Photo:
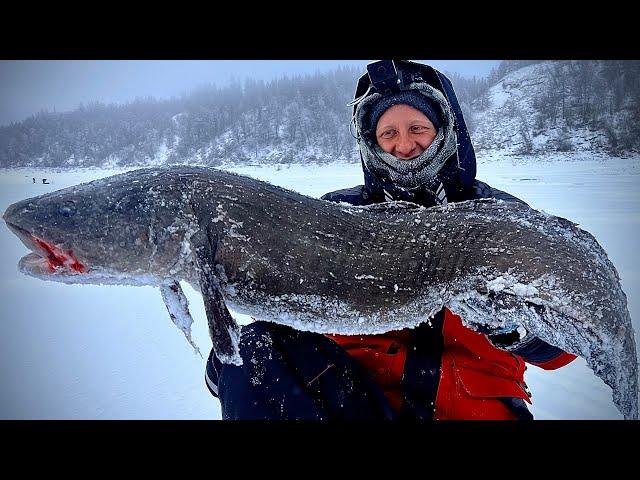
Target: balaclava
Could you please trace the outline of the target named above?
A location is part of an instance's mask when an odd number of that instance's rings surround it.
[[[391,191],[391,198],[411,201],[416,196],[433,197],[433,203],[443,203],[444,195],[440,193],[441,183],[438,174],[449,158],[456,153],[457,139],[454,127],[454,115],[444,95],[438,90],[423,82],[414,82],[409,85],[408,89],[385,95],[374,93],[359,101],[355,114],[356,131],[359,145],[365,167]],[[396,104],[406,104],[424,113],[431,121],[438,132],[432,143],[420,156],[411,160],[401,160],[381,149],[377,142],[375,132],[378,120],[387,109]]]

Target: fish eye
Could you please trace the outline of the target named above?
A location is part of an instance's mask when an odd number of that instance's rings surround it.
[[[66,217],[70,217],[74,215],[77,211],[76,206],[74,201],[70,200],[65,202],[61,205],[59,210],[61,214],[62,215]]]

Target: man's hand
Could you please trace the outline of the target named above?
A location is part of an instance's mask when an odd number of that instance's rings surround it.
[[[527,332],[524,327],[513,324],[487,332],[486,334],[491,343],[498,348],[509,351],[519,347],[528,340],[527,336]]]

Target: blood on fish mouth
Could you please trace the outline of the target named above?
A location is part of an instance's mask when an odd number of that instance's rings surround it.
[[[86,267],[77,259],[72,250],[65,250],[44,240],[34,235],[22,228],[12,224],[8,224],[10,228],[14,231],[27,247],[44,260],[50,273],[53,273],[60,269],[67,269],[73,272],[82,273],[86,272]]]
[[[65,251],[54,245],[52,245],[41,239],[32,235],[31,235],[34,242],[42,251],[46,252],[47,256],[46,260],[50,271],[54,273],[57,269],[66,267],[73,271],[80,273],[84,273],[86,270],[85,266],[78,261],[71,250],[65,252]]]

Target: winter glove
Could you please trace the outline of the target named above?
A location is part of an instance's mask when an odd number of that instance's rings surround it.
[[[532,336],[528,336],[526,330],[522,327],[514,324],[497,329],[492,330],[486,334],[490,342],[496,347],[504,350],[511,351],[519,349],[527,343]]]

